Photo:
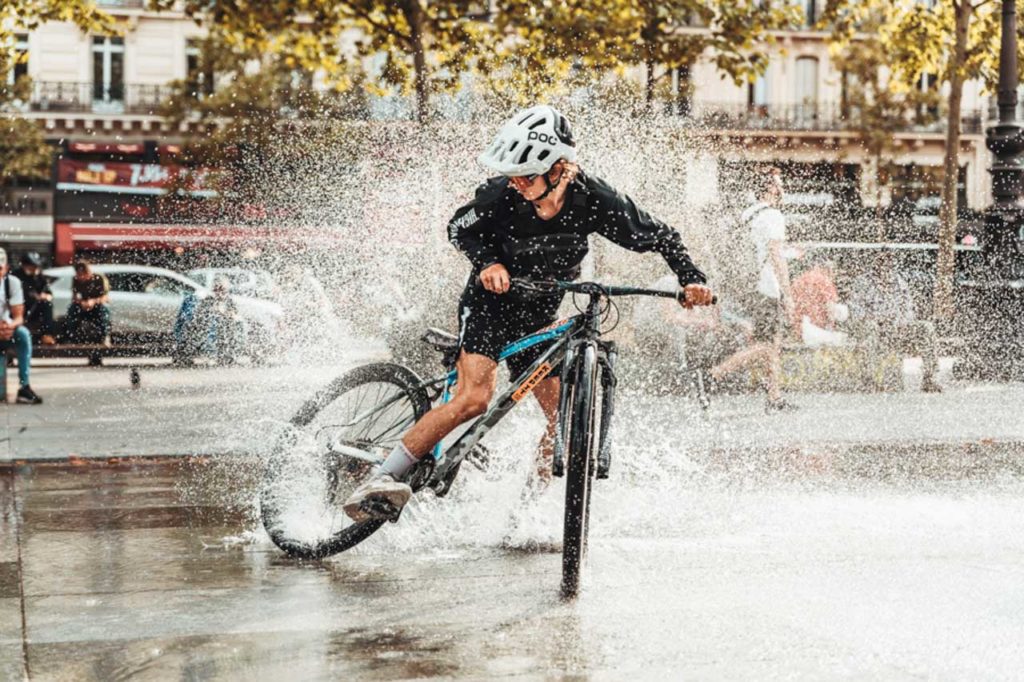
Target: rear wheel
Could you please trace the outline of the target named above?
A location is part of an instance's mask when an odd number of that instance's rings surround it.
[[[589,525],[590,492],[594,473],[594,451],[596,438],[597,384],[598,367],[596,346],[591,344],[586,347],[577,363],[573,400],[570,406],[572,416],[567,461],[561,594],[565,599],[577,596],[580,583],[580,572],[586,555]]]
[[[360,367],[336,379],[300,408],[270,454],[260,494],[262,522],[273,542],[291,556],[306,559],[318,559],[349,549],[373,534],[384,523],[380,519],[355,523],[341,510],[341,504],[398,442],[411,425],[430,409],[429,399],[416,374],[400,365],[381,363]],[[413,476],[420,485],[424,477]],[[422,467],[432,465],[428,457]]]

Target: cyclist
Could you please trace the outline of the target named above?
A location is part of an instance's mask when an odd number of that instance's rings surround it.
[[[372,477],[355,490],[344,504],[344,511],[357,522],[371,517],[360,505],[369,498],[385,499],[400,510],[412,494],[404,479],[422,456],[456,427],[486,411],[495,389],[499,353],[506,345],[555,321],[563,293],[522,300],[509,290],[512,277],[571,280],[579,276],[581,263],[588,250],[588,237],[593,231],[632,251],[660,253],[674,273],[684,293],[683,306],[710,305],[713,298],[704,274],[694,265],[677,231],[638,208],[635,203],[600,179],[583,172],[576,163],[576,145],[567,119],[553,107],[541,105],[521,111],[506,122],[478,160],[482,165],[499,174],[478,186],[474,199],[457,211],[448,226],[449,240],[469,258],[473,268],[458,305],[460,352],[457,361],[457,388],[452,400],[429,411],[413,426]],[[549,476],[559,394],[558,371],[552,371],[533,391],[548,421],[537,468],[543,480]],[[508,359],[510,375],[518,376],[544,351],[543,344]]]

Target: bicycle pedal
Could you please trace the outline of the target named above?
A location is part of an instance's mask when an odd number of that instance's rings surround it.
[[[481,471],[486,471],[489,466],[491,458],[489,450],[481,444],[478,444],[467,454],[466,459],[476,468]]]
[[[377,497],[369,497],[360,504],[360,510],[372,517],[372,518],[386,520],[393,523],[397,522],[403,509],[397,507],[385,498]]]
[[[445,480],[440,480],[431,486],[431,488],[434,492],[436,497],[443,497],[449,492],[450,488],[450,482]]]

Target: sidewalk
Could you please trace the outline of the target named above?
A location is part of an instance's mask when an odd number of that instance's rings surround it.
[[[141,367],[141,387],[131,388],[128,360],[110,360],[103,368],[42,363],[33,369],[33,386],[46,402],[42,406],[5,405],[0,426],[0,460],[83,457],[209,455],[251,452],[316,389],[352,365],[383,358],[364,348],[336,366],[250,368],[175,368],[166,363]],[[620,393],[613,432],[616,450],[658,445],[690,453],[701,450],[762,450],[827,446],[883,447],[887,444],[942,444],[1024,443],[1024,420],[1019,417],[1024,400],[1024,384],[952,384],[942,394],[923,394],[914,390],[897,393],[863,394],[797,394],[791,398],[800,408],[797,412],[765,415],[761,396],[715,396],[711,410],[705,417],[689,402],[680,398]]]
[[[213,455],[249,451],[258,433],[272,433],[274,423],[286,420],[300,403],[322,385],[352,365],[384,359],[380,354],[361,347],[347,354],[345,360],[335,365],[256,367],[245,366],[176,368],[165,359],[109,359],[99,368],[87,367],[84,361],[42,361],[32,368],[32,386],[45,399],[42,406],[15,405],[16,373],[8,375],[9,403],[0,408],[0,462],[15,459],[41,460],[92,457],[187,455]],[[130,367],[138,365],[141,379],[139,388],[131,387]]]

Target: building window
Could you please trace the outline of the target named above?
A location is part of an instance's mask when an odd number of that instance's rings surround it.
[[[194,39],[188,39],[185,46],[186,64],[186,80],[189,95],[200,98],[213,93],[214,78],[213,69],[208,65],[203,57],[201,41]]]
[[[683,116],[689,115],[692,109],[693,86],[691,76],[691,70],[689,66],[671,68],[671,98],[668,104],[668,113]]]
[[[938,96],[939,80],[934,74],[924,73],[920,78],[918,84],[918,88],[924,97],[925,103],[918,105],[917,109],[918,123],[925,123],[938,118],[939,114]]]
[[[818,86],[818,59],[814,57],[801,57],[796,60],[796,105],[794,114],[797,121],[812,125],[817,120]]]
[[[805,19],[805,25],[808,27],[813,27],[816,23],[818,19],[818,15],[817,0],[805,0],[803,4]]]
[[[817,103],[818,95],[818,59],[814,57],[801,57],[796,60],[796,101],[800,104],[813,104]]]
[[[124,42],[122,37],[96,36],[93,40],[93,95],[94,105],[117,109],[124,105]]]
[[[758,76],[754,81],[748,83],[747,98],[747,103],[749,107],[753,108],[766,106],[768,104],[769,90],[769,86],[767,73]]]
[[[13,85],[20,77],[28,75],[28,35],[19,33],[14,36],[15,63],[7,75],[7,81],[8,85]]]

